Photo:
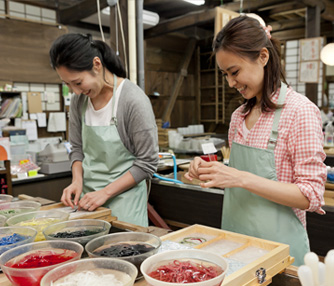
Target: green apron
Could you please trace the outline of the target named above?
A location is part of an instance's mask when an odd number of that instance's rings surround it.
[[[83,106],[82,119],[82,139],[84,158],[82,163],[83,169],[83,194],[102,189],[126,173],[132,166],[136,157],[128,151],[122,142],[116,127],[117,123],[115,111],[115,106],[116,96],[113,96],[112,99],[112,119],[110,125],[106,126],[87,126],[85,123],[85,114],[87,106],[88,98],[86,98]],[[108,200],[103,206],[112,209],[112,216],[117,216],[118,220],[143,226],[148,226],[147,203],[147,192],[145,180],[130,189]],[[116,95],[117,78],[114,74],[114,95]]]
[[[260,238],[274,241],[290,245],[290,255],[296,258],[294,264],[298,266],[303,264],[304,255],[310,251],[308,237],[305,229],[291,207],[285,206],[268,200],[262,197],[252,193],[242,188],[225,188],[224,197],[222,221],[222,229],[244,234]],[[275,114],[267,150],[248,146],[233,142],[230,155],[229,166],[237,169],[241,171],[246,171],[277,182],[277,177],[276,173],[274,151],[278,134],[278,126],[282,108],[275,110]],[[285,100],[287,86],[282,82],[278,104],[283,104]]]

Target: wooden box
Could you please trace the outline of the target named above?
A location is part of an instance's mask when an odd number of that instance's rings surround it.
[[[214,35],[218,35],[217,34],[227,23],[227,22],[233,18],[240,16],[240,14],[236,12],[219,7],[216,7],[215,10],[215,28]]]
[[[160,238],[164,241],[184,242],[185,237],[187,242],[193,238],[204,238],[206,241],[192,247],[213,252],[226,258],[230,264],[230,270],[222,285],[223,286],[241,286],[268,285],[272,282],[272,277],[286,269],[289,265],[293,263],[294,258],[289,255],[289,245],[279,243],[227,231],[210,227],[199,225],[193,225],[188,227],[171,233]],[[266,277],[264,282],[261,285],[255,273],[262,268],[265,269]],[[255,252],[255,256],[250,254]],[[195,239],[194,241],[200,242]]]

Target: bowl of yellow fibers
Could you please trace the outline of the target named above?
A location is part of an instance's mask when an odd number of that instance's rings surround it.
[[[6,222],[10,227],[14,225],[19,226],[27,226],[35,228],[37,230],[37,234],[35,240],[36,241],[41,241],[45,240],[44,233],[43,235],[43,230],[50,225],[60,222],[68,220],[70,214],[59,210],[46,210],[44,211],[38,211],[26,213],[14,216],[9,218]]]

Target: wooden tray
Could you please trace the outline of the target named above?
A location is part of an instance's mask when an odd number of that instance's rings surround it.
[[[211,247],[211,250],[231,261],[235,261],[240,254],[251,249],[257,249],[260,254],[257,258],[252,257],[253,261],[249,261],[245,263],[238,269],[234,272],[228,275],[221,286],[243,286],[268,285],[272,282],[272,277],[285,270],[290,265],[294,262],[294,258],[289,255],[289,245],[279,243],[227,231],[201,225],[193,225],[188,227],[168,234],[161,237],[163,241],[170,240],[168,241],[179,242],[185,238],[194,236],[199,237],[202,235],[208,241],[193,247],[198,249],[207,250]],[[216,243],[219,249],[219,243],[224,243],[234,245],[231,250],[225,249],[226,253],[218,253],[217,248],[213,248]],[[264,268],[266,271],[266,279],[264,283],[259,284],[256,272],[259,268]],[[147,285],[142,280],[138,285]]]
[[[39,209],[42,210],[59,209],[70,213],[70,215],[69,219],[99,219],[104,220],[110,222],[117,220],[117,217],[113,216],[111,216],[111,211],[109,208],[101,207],[98,208],[94,211],[81,211],[73,212],[70,208],[65,206],[62,202],[43,206]]]

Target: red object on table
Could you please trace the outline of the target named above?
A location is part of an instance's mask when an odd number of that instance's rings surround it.
[[[203,155],[199,156],[202,157],[200,158],[208,162],[213,161],[217,161],[217,155],[213,154],[209,155]]]

